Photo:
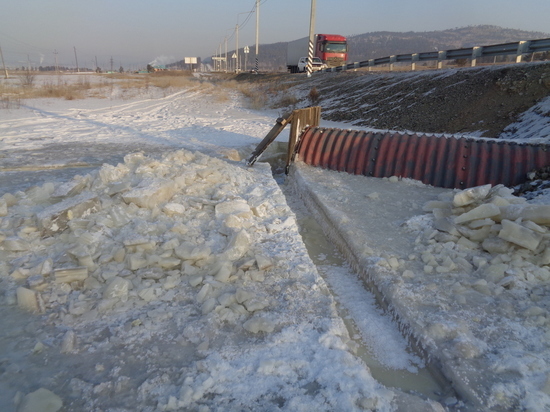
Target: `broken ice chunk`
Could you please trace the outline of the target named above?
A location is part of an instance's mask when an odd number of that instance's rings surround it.
[[[461,191],[454,196],[453,201],[453,206],[458,207],[465,206],[484,199],[488,195],[492,185],[488,184],[487,185],[479,186],[466,189]]]
[[[265,270],[273,266],[273,262],[270,258],[263,255],[256,255],[255,257],[257,265],[259,270]]]
[[[253,298],[255,299],[251,299],[244,302],[244,305],[249,312],[253,312],[261,310],[269,306],[268,302],[259,299]]]
[[[225,229],[226,228],[230,230],[224,230],[223,234],[231,234],[232,230],[237,230],[241,229],[243,225],[242,220],[238,217],[234,215],[229,215],[224,221],[223,225],[223,229]]]
[[[202,304],[201,308],[202,314],[207,314],[211,312],[215,307],[217,303],[216,299],[214,298],[209,298]]]
[[[263,331],[269,333],[273,332],[275,328],[275,324],[271,320],[260,317],[253,317],[247,321],[243,325],[244,329],[252,333],[257,333]]]
[[[514,221],[520,218],[525,221],[531,221],[539,225],[550,225],[550,205],[538,204],[513,204],[509,206],[501,208],[502,219]]]
[[[208,258],[211,254],[211,248],[205,245],[194,246],[192,243],[185,243],[174,249],[176,256],[183,260],[197,261]]]
[[[197,295],[197,302],[202,303],[209,299],[212,291],[212,286],[208,283],[203,285],[203,286]]]
[[[152,208],[160,203],[165,202],[172,198],[176,191],[176,184],[170,180],[164,179],[159,179],[147,178],[142,181],[139,186],[122,195],[123,200],[128,204],[133,203],[138,206],[144,208]]]
[[[536,232],[539,233],[543,234],[547,232],[548,230],[544,227],[539,226],[539,225],[532,221],[528,220],[527,220],[521,224],[523,225],[523,226]]]
[[[18,287],[16,291],[17,301],[17,305],[22,309],[27,310],[33,312],[39,312],[39,306],[36,292],[26,288],[22,287]]]
[[[44,388],[40,388],[34,392],[27,394],[17,408],[17,412],[56,412],[62,408],[63,403],[61,398],[52,392]]]
[[[129,280],[123,278],[116,276],[118,277],[114,277],[106,288],[103,293],[103,299],[112,299],[119,298],[123,301],[127,300],[129,288],[131,284]]]
[[[457,244],[469,249],[475,249],[478,247],[478,243],[470,241],[470,240],[465,237],[461,237],[457,242]]]
[[[217,218],[219,218],[228,215],[235,215],[244,218],[248,218],[252,217],[252,212],[250,207],[245,200],[232,200],[217,204],[215,207],[215,213]]]
[[[505,240],[501,238],[497,237],[487,237],[482,243],[482,248],[490,253],[495,254],[507,253],[511,245]]]
[[[240,303],[246,302],[248,300],[252,298],[253,298],[254,295],[242,289],[237,289],[235,297],[237,302]]]
[[[74,331],[67,331],[64,336],[62,341],[61,348],[61,353],[69,353],[73,351],[75,346],[76,338]]]
[[[539,257],[539,265],[550,265],[550,247],[546,247],[545,249]]]
[[[218,297],[218,301],[222,306],[226,307],[236,302],[235,294],[233,293],[228,293],[230,292],[222,294]]]
[[[54,270],[55,283],[71,283],[75,281],[81,281],[85,280],[88,276],[88,267],[76,267],[74,268],[70,268],[58,269]]]
[[[146,267],[148,265],[148,261],[139,253],[129,255],[128,260],[127,258],[128,268],[133,271]]]
[[[150,302],[157,298],[156,293],[156,292],[154,287],[150,287],[142,290],[138,293],[138,296],[142,299],[148,302]]]
[[[466,237],[472,241],[481,241],[490,235],[491,229],[491,227],[487,226],[485,226],[481,228],[476,230],[470,229],[464,226],[458,226],[458,228],[457,228],[462,235]]]
[[[56,188],[52,194],[52,197],[57,198],[61,198],[74,196],[82,192],[86,186],[89,182],[89,178],[85,177],[86,178],[78,177],[78,176],[73,179],[60,185]]]
[[[180,215],[180,216],[185,214],[185,208],[182,204],[176,203],[167,203],[162,209],[165,214],[169,216],[171,216]]]
[[[249,249],[251,241],[249,235],[245,230],[241,230],[233,235],[224,253],[228,260],[234,261],[244,256]]]
[[[7,204],[4,200],[0,199],[0,217],[5,216],[7,216],[8,212],[8,208]]]
[[[18,237],[9,237],[11,238],[6,238],[3,242],[3,246],[5,250],[15,252],[22,251],[26,251],[30,248],[29,243]]]
[[[502,229],[499,233],[498,236],[503,239],[515,244],[523,247],[533,251],[537,248],[542,239],[542,235],[511,221],[505,219],[501,221],[502,225]]]
[[[231,261],[222,261],[216,265],[215,272],[215,279],[221,282],[226,283],[228,282],[230,276],[231,276],[233,269],[233,265]]]
[[[434,226],[437,230],[448,233],[455,236],[460,236],[460,234],[450,218],[446,217],[445,218],[435,219],[434,224]]]
[[[477,220],[494,217],[500,215],[500,208],[492,203],[487,203],[479,206],[467,212],[455,217],[455,223],[459,224],[472,221]]]
[[[262,196],[258,196],[256,197],[251,197],[248,201],[249,207],[250,205],[251,210],[254,214],[255,215],[259,217],[263,217],[267,215],[268,211],[269,203],[266,197]]]
[[[101,204],[99,199],[96,194],[89,192],[84,192],[77,196],[65,199],[61,202],[48,207],[37,214],[38,222],[44,236],[50,236],[66,229],[69,221],[75,218],[80,218],[96,212],[101,209]]]
[[[484,218],[486,219],[475,220],[470,222],[468,225],[471,229],[478,229],[484,226],[491,226],[496,223],[495,222],[495,221],[489,218]]]

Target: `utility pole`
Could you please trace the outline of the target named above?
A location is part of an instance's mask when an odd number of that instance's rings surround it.
[[[7,69],[5,65],[4,59],[1,47],[0,48],[0,57],[2,61],[3,68],[5,75],[5,79],[7,79],[9,78]]]
[[[77,74],[79,71],[78,61],[77,57],[76,48],[74,45],[74,51],[76,64]]]
[[[55,67],[56,73],[59,71],[58,66],[58,61],[57,57],[58,53],[57,50],[54,50],[55,60]]]
[[[260,0],[256,0],[256,37],[255,58],[255,73],[258,74],[259,72],[259,64],[258,60],[259,50],[259,16],[260,12],[259,8],[260,4]]]
[[[95,70],[97,71],[99,67],[98,66],[97,60],[97,56],[95,56],[95,63],[96,69]]]
[[[111,74],[113,71],[113,60],[112,55],[110,60],[111,70]]]
[[[227,34],[225,37],[225,72],[229,71],[228,70],[228,62],[227,57],[228,59],[227,53],[228,55],[227,44]]]
[[[311,0],[311,6],[310,23],[309,34],[308,57],[307,65],[306,67],[307,77],[311,77],[312,72],[313,70],[312,66],[314,47],[315,16],[316,6],[316,0]]]
[[[235,72],[238,73],[239,71],[239,26],[237,22],[236,29],[236,46],[235,51],[236,55],[235,66]]]

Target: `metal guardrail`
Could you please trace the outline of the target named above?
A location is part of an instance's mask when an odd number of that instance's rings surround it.
[[[417,62],[432,61],[438,61],[438,69],[442,68],[442,63],[444,60],[463,59],[471,59],[471,67],[476,66],[478,58],[508,55],[516,55],[516,62],[521,62],[521,55],[540,52],[550,51],[550,38],[541,39],[484,46],[479,46],[468,48],[455,49],[444,51],[435,51],[418,53],[394,55],[380,58],[366,60],[361,62],[357,62],[318,71],[315,73],[324,72],[334,72],[367,67],[369,68],[386,64],[390,65],[392,71],[394,63],[406,62],[410,62],[414,71]]]

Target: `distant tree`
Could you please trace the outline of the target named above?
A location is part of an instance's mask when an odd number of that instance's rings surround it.
[[[147,67],[147,72],[152,73],[150,72],[154,72],[154,69],[152,65],[150,64],[148,64]]]
[[[119,73],[123,73],[124,71],[124,70],[122,66],[120,66],[119,71]]]
[[[35,80],[35,74],[29,70],[27,70],[24,74],[20,76],[20,80],[21,84],[25,87],[32,88]]]
[[[100,67],[96,67],[96,73],[101,73],[102,71]]]
[[[314,105],[318,103],[320,99],[320,94],[316,87],[314,86],[313,86],[308,95],[308,99],[309,99],[312,105]]]

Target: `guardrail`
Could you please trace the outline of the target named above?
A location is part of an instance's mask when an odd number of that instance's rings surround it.
[[[484,46],[479,46],[468,48],[455,49],[444,51],[435,51],[418,53],[394,55],[380,58],[366,60],[361,62],[356,62],[323,70],[316,72],[331,72],[362,68],[368,67],[369,69],[373,67],[386,64],[390,64],[390,71],[393,70],[393,63],[411,62],[413,72],[416,68],[416,63],[428,61],[438,61],[438,69],[442,69],[442,64],[444,60],[462,59],[471,59],[471,67],[477,66],[477,59],[484,57],[489,57],[507,55],[516,55],[516,62],[519,63],[523,55],[538,52],[550,51],[550,38],[532,40]]]

